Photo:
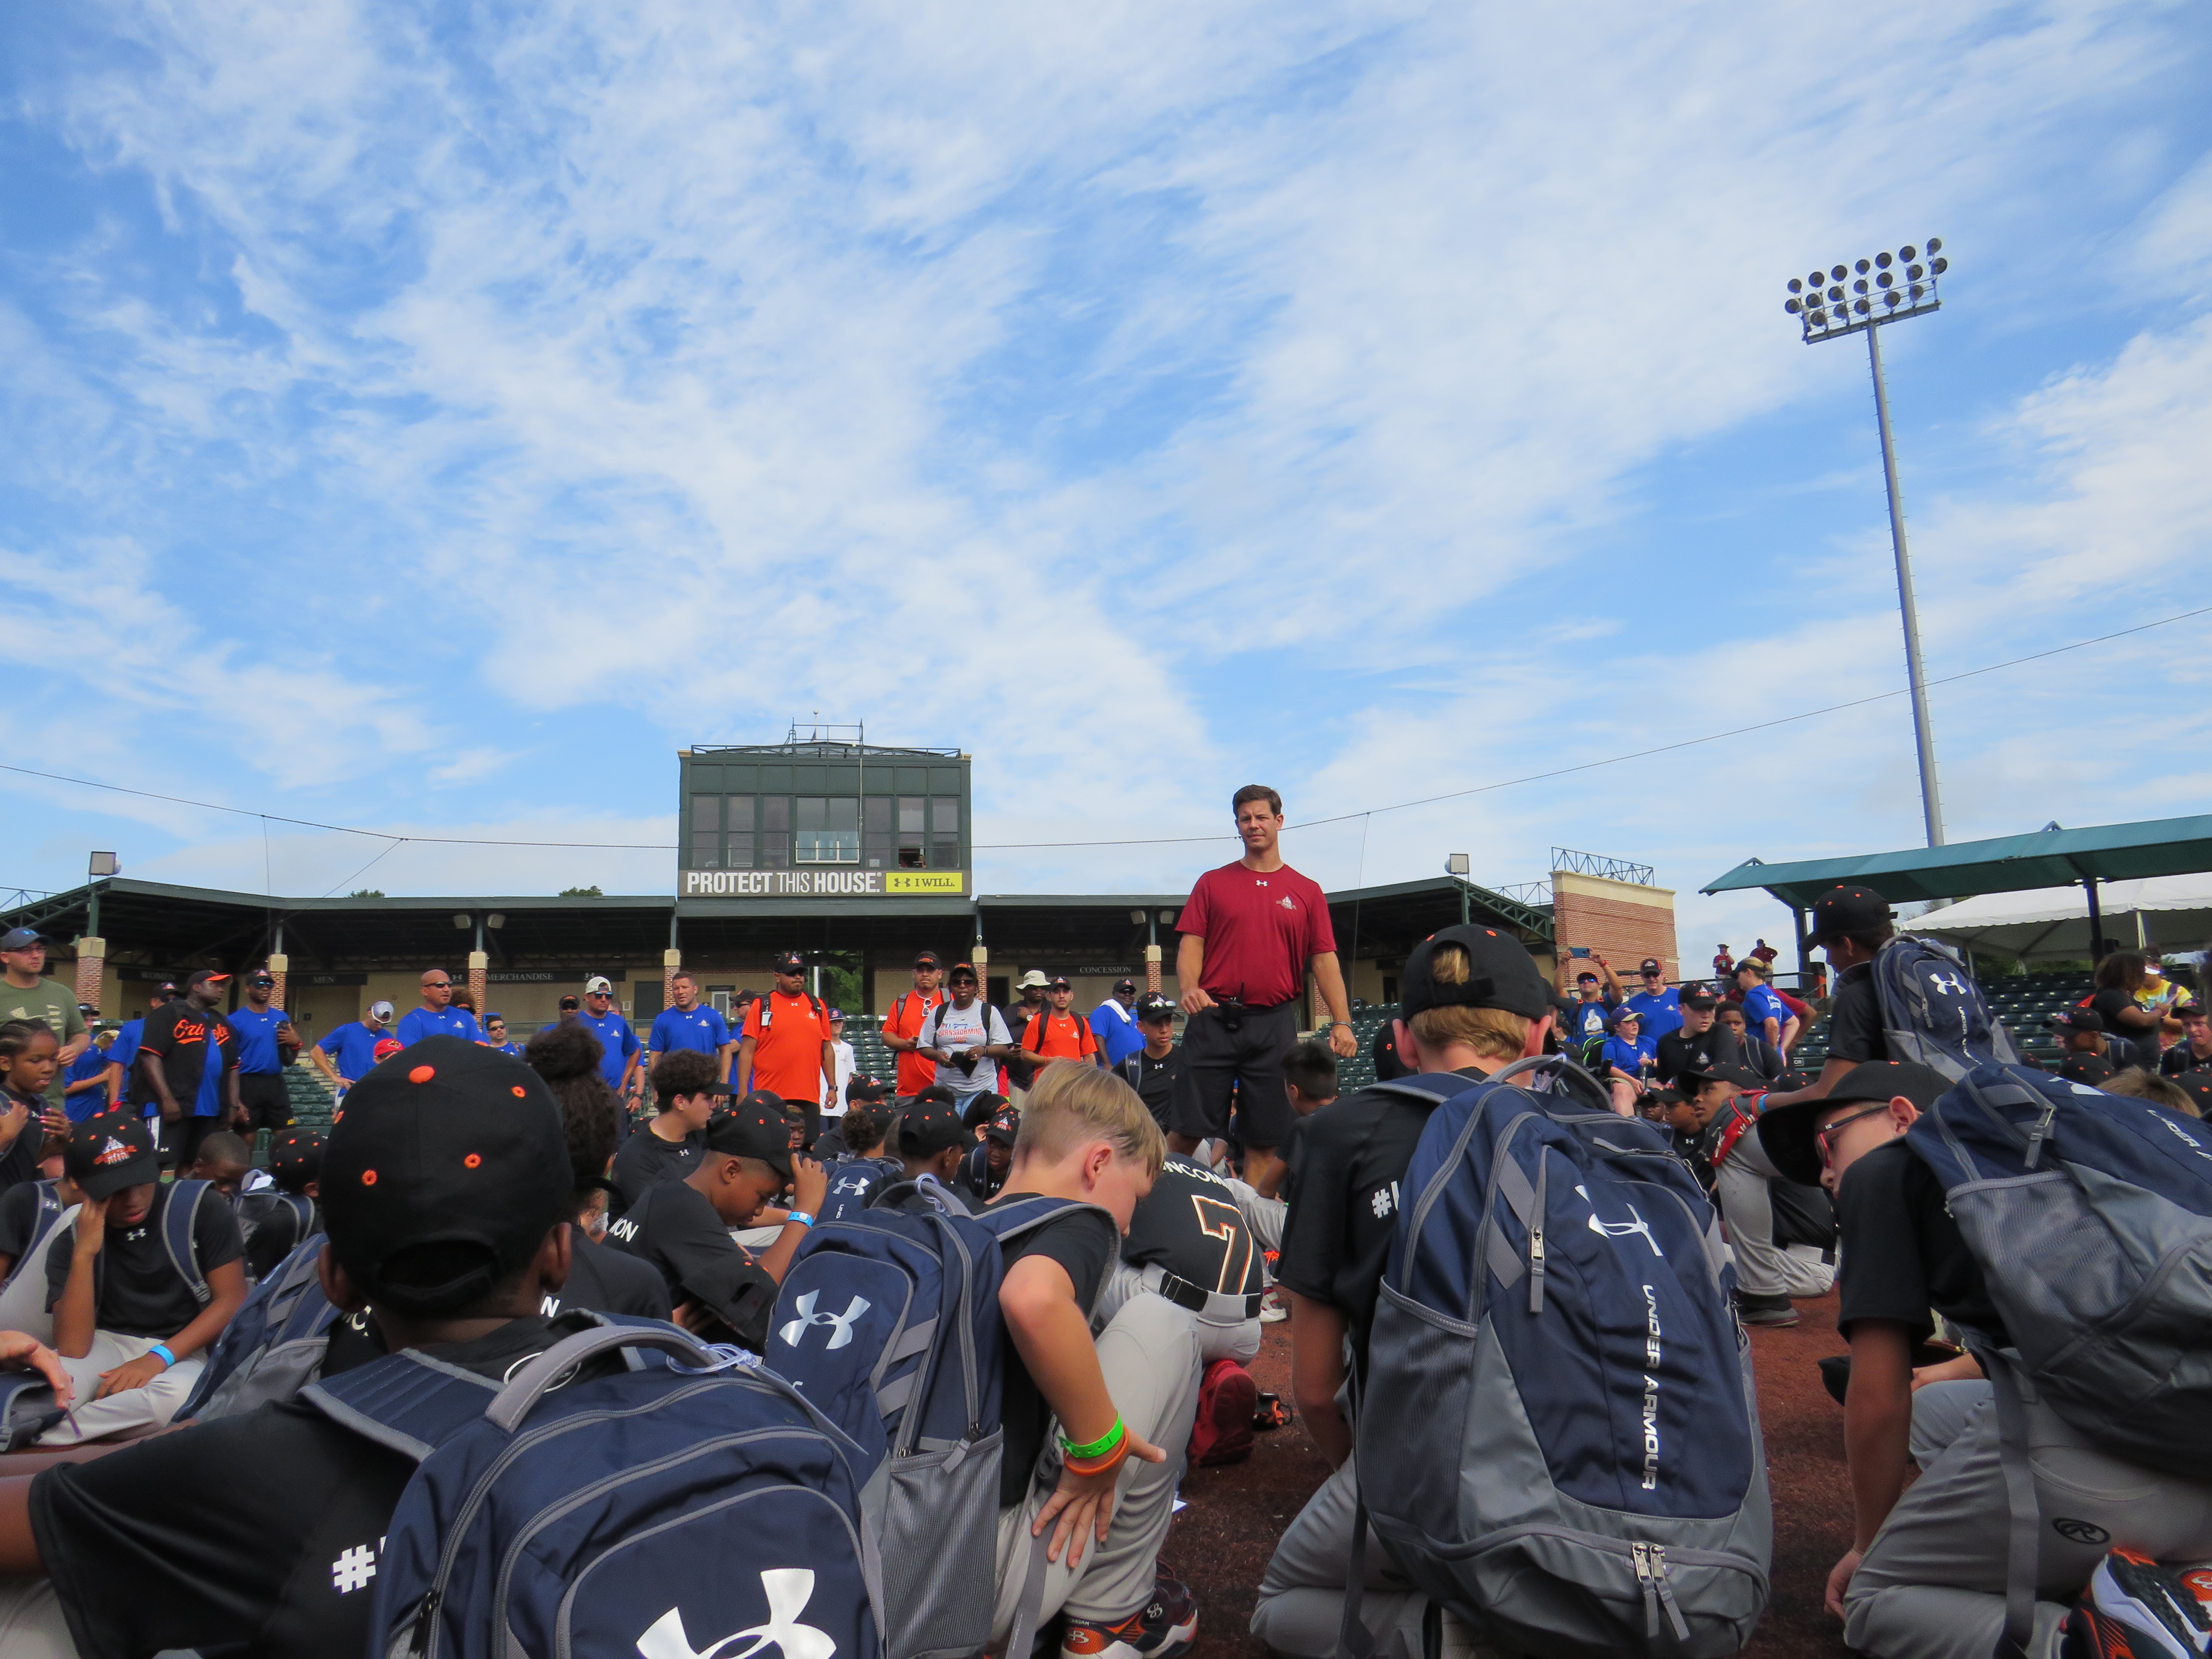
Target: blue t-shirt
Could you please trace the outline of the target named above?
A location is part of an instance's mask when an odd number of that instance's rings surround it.
[[[95,1042],[69,1065],[64,1073],[64,1087],[101,1077],[113,1060],[113,1048],[103,1049]],[[65,1110],[71,1121],[79,1121],[99,1114],[106,1107],[106,1091],[103,1086],[65,1094]]]
[[[611,1088],[619,1090],[624,1074],[628,1058],[638,1053],[641,1044],[632,1027],[618,1009],[611,1009],[604,1016],[594,1016],[587,1010],[579,1010],[574,1018],[599,1038],[605,1050],[601,1072]]]
[[[1617,1067],[1633,1075],[1640,1073],[1645,1060],[1651,1057],[1653,1050],[1645,1045],[1652,1040],[1643,1036],[1632,1043],[1616,1035],[1608,1036],[1604,1043],[1600,1066],[1601,1075],[1607,1068]]]
[[[116,1040],[107,1051],[107,1062],[120,1065],[124,1069],[124,1096],[128,1100],[132,1085],[133,1071],[145,1020],[143,1016],[126,1022],[119,1028]]]
[[[341,1076],[355,1082],[366,1076],[375,1066],[374,1051],[379,1042],[392,1033],[386,1029],[372,1030],[358,1021],[337,1027],[318,1042],[317,1047],[331,1056]]]
[[[1123,1008],[1117,999],[1110,999],[1096,1009],[1089,1018],[1091,1030],[1109,1066],[1118,1066],[1123,1060],[1145,1047],[1145,1038],[1133,1013]]]
[[[1627,998],[1624,1006],[1641,1015],[1643,1038],[1655,1046],[1659,1037],[1680,1029],[1684,1022],[1680,1012],[1679,988],[1669,987],[1657,993],[1641,992]]]
[[[449,1007],[441,1011],[418,1006],[399,1019],[395,1035],[404,1048],[434,1035],[452,1035],[473,1042],[480,1041],[483,1035],[474,1015],[467,1011]]]
[[[652,1023],[648,1048],[656,1055],[673,1050],[690,1050],[715,1055],[732,1039],[726,1020],[715,1008],[702,1004],[687,1012],[672,1006],[663,1010]]]
[[[494,1052],[520,1057],[523,1052],[521,1047],[511,1040],[497,1045],[485,1045],[492,1048]]]
[[[1756,985],[1743,993],[1743,1006],[1750,1036],[1765,1038],[1762,1023],[1770,1017],[1778,1022],[1777,1042],[1794,1016],[1771,988],[1765,985]]]
[[[1573,1004],[1565,1035],[1568,1042],[1579,1044],[1591,1038],[1601,1038],[1607,1036],[1612,1009],[1601,1000],[1595,1002],[1577,1001]]]
[[[227,1018],[240,1042],[240,1063],[238,1068],[241,1074],[275,1074],[282,1070],[282,1056],[275,1035],[277,1027],[289,1018],[283,1010],[272,1005],[267,1011],[258,1011],[246,1005]]]

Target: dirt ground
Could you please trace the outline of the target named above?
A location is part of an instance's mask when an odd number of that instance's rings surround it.
[[[1843,1451],[1841,1411],[1823,1389],[1816,1361],[1845,1349],[1834,1328],[1835,1298],[1796,1304],[1803,1318],[1794,1329],[1751,1331],[1773,1498],[1775,1542],[1770,1608],[1745,1652],[1748,1659],[1846,1659],[1839,1625],[1821,1609],[1821,1593],[1827,1572],[1850,1542],[1849,1498]],[[1178,1517],[1162,1558],[1191,1586],[1201,1608],[1200,1632],[1193,1659],[1260,1659],[1265,1650],[1247,1631],[1257,1584],[1279,1534],[1324,1474],[1326,1468],[1299,1422],[1285,1430],[1259,1436],[1252,1458],[1239,1466],[1191,1471],[1182,1490],[1189,1506]],[[1254,1370],[1261,1387],[1289,1398],[1287,1324],[1271,1325]]]

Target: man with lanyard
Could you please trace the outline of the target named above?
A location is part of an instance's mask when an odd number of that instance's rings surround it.
[[[45,976],[47,942],[32,929],[18,927],[0,936],[0,1020],[37,1020],[44,1022],[60,1042],[55,1074],[46,1095],[47,1104],[58,1111],[64,1106],[64,1075],[70,1065],[90,1046],[90,1030],[73,991]]]
[[[951,1000],[933,1009],[919,1034],[922,1053],[936,1064],[936,1086],[945,1088],[962,1113],[979,1096],[995,1092],[1000,1060],[1011,1056],[1010,1034],[1001,1015],[977,998],[978,974],[971,963],[956,963],[949,975]]]
[[[1144,1046],[1121,1061],[1117,1068],[1164,1128],[1170,1118],[1175,1088],[1182,1069],[1182,1054],[1174,1043],[1175,1005],[1162,994],[1148,994],[1138,1002],[1136,1013]]]
[[[1288,1135],[1291,1115],[1280,1066],[1298,1036],[1300,997],[1307,972],[1312,971],[1331,1015],[1330,1047],[1341,1058],[1352,1058],[1358,1049],[1326,899],[1318,885],[1285,865],[1278,848],[1284,818],[1278,793],[1253,784],[1237,790],[1231,803],[1244,853],[1240,860],[1201,874],[1178,919],[1177,979],[1188,1021],[1183,1039],[1184,1070],[1176,1093],[1170,1150],[1188,1155],[1204,1139],[1226,1138],[1232,1089],[1241,1083],[1240,1126],[1247,1180],[1266,1196],[1274,1197],[1284,1168],[1277,1152]]]
[[[1095,1065],[1103,1065],[1099,1045],[1090,1027],[1072,1009],[1072,985],[1065,976],[1055,976],[1048,982],[1048,1007],[1026,1026],[1018,1046],[1020,1053],[1039,1066],[1055,1060],[1087,1060]]]
[[[217,1009],[230,975],[202,969],[189,976],[184,999],[149,1018],[141,1039],[137,1065],[149,1106],[147,1116],[161,1116],[160,1138],[173,1167],[182,1172],[197,1159],[201,1140],[243,1113],[237,1074],[240,1046],[235,1033]]]
[[[921,1051],[918,1036],[930,1012],[944,1003],[942,961],[933,951],[919,952],[913,964],[913,988],[895,1000],[880,1030],[883,1043],[896,1057],[896,1092],[902,1096],[915,1096],[935,1080],[935,1064]]]
[[[628,1103],[635,1079],[639,1076],[641,1045],[633,1028],[616,1005],[612,983],[605,975],[590,975],[584,988],[583,1008],[574,1018],[599,1038],[604,1050],[600,1072],[618,1100]],[[629,1114],[624,1115],[623,1133],[629,1132]]]
[[[424,971],[420,981],[422,1006],[408,1012],[399,1022],[396,1035],[404,1048],[433,1035],[454,1035],[471,1042],[482,1042],[482,1033],[473,1012],[451,1006],[453,993],[449,974],[444,969],[432,969]]]
[[[714,1007],[699,1002],[696,981],[689,970],[678,969],[671,977],[670,987],[674,1003],[656,1016],[650,1030],[647,1049],[653,1058],[672,1050],[691,1050],[713,1055],[717,1060],[718,1081],[726,1086],[735,1049],[726,1020]]]
[[[245,1113],[239,1129],[251,1145],[257,1132],[264,1127],[274,1133],[293,1125],[293,1115],[283,1070],[301,1045],[284,1010],[273,1005],[274,978],[265,969],[254,970],[246,977],[247,1004],[228,1016],[228,1023],[239,1038],[238,1091]]]
[[[312,1063],[321,1071],[334,1090],[341,1093],[375,1067],[377,1046],[392,1036],[388,1030],[395,1012],[389,1000],[379,1000],[369,1006],[362,1020],[336,1027],[307,1051]]]
[[[1093,1011],[1089,1023],[1108,1067],[1115,1066],[1142,1048],[1145,1041],[1133,1012],[1138,997],[1133,981],[1124,978],[1114,985],[1112,996]]]
[[[773,960],[774,986],[770,993],[757,1000],[746,1018],[740,1041],[738,1065],[743,1091],[765,1091],[807,1109],[807,1140],[810,1144],[819,1124],[819,1105],[825,1086],[834,1082],[836,1069],[834,1042],[824,1006],[806,989],[805,962],[797,951],[787,951]]]
[[[1657,959],[1647,958],[1641,964],[1639,971],[1643,989],[1626,999],[1624,1006],[1638,1012],[1647,1045],[1656,1045],[1662,1038],[1680,1029],[1683,1023],[1679,991],[1666,985],[1662,964]]]

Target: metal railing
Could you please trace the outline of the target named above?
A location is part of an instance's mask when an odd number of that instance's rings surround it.
[[[1553,846],[1551,854],[1553,869],[1648,886],[1656,885],[1655,866]]]

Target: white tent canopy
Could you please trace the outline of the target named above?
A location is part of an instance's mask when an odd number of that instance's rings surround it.
[[[1970,898],[1913,920],[1910,930],[1978,951],[2030,961],[2087,959],[2091,954],[2086,895],[2079,885],[1996,893]],[[2212,937],[2212,872],[2105,882],[2099,888],[2104,934],[2124,948],[2148,947],[2171,955],[2199,951]]]

